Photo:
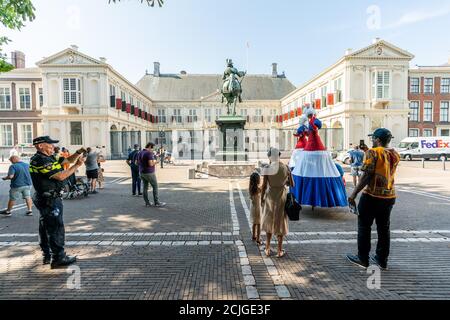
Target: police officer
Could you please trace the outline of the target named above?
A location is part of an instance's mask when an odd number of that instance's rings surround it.
[[[60,157],[57,161],[54,155],[54,143],[60,142],[52,139],[48,136],[42,136],[34,139],[33,144],[37,151],[30,161],[30,171],[34,188],[36,192],[33,199],[36,207],[40,211],[39,226],[39,230],[40,246],[43,252],[43,264],[51,264],[51,268],[63,267],[76,262],[76,257],[66,255],[64,250],[65,238],[65,233],[63,219],[63,205],[61,195],[66,179],[76,172],[79,167],[83,165],[85,158],[81,156],[87,151],[82,148],[68,158]],[[65,171],[62,166],[67,163],[76,163]]]

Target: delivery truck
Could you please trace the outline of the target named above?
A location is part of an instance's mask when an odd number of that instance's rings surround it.
[[[402,159],[407,160],[418,159],[422,159],[422,158],[426,160],[433,159],[445,160],[450,159],[450,137],[447,136],[443,137],[411,137],[403,139],[396,149],[399,153]]]

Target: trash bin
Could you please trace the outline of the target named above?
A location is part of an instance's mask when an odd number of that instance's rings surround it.
[[[188,172],[188,178],[191,179],[195,179],[195,169],[189,169]]]

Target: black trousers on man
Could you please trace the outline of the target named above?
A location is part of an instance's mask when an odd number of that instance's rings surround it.
[[[136,195],[136,190],[138,194],[141,194],[141,180],[139,172],[139,166],[134,164],[131,164],[132,182],[132,194],[135,195]]]
[[[52,256],[54,261],[64,258],[65,254],[64,248],[65,242],[65,232],[63,218],[63,203],[61,198],[46,198],[35,196],[34,203],[40,213],[39,222],[39,242],[44,256],[48,257]]]
[[[366,194],[362,194],[358,206],[359,215],[358,218],[358,255],[362,262],[369,262],[369,255],[371,248],[371,228],[374,221],[375,220],[377,227],[378,239],[376,253],[377,258],[382,262],[387,263],[390,249],[390,217],[392,209],[395,203],[395,199],[388,199],[376,198]]]

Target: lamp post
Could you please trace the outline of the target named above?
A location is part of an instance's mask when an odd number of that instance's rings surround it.
[[[161,168],[163,168],[164,159],[163,146],[163,140],[165,137],[165,126],[161,124],[159,125],[158,126],[158,131],[160,143],[160,154]]]

